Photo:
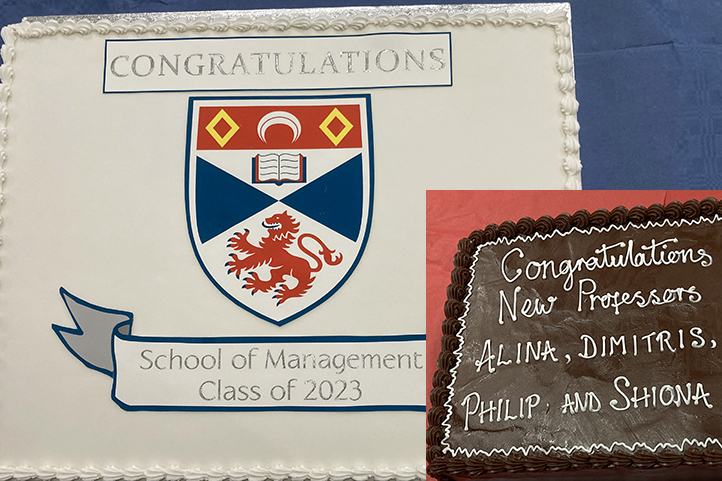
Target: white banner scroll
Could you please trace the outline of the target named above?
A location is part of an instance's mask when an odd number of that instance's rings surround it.
[[[186,338],[133,336],[131,332],[133,313],[103,308],[89,303],[61,289],[60,293],[75,323],[74,329],[53,324],[53,329],[67,348],[88,367],[113,378],[112,399],[124,410],[203,411],[281,410],[290,411],[424,411],[426,406],[413,404],[423,397],[424,384],[418,382],[418,373],[425,370],[425,335]]]

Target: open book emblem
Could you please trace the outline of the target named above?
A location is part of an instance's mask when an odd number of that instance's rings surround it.
[[[234,303],[264,320],[281,325],[308,313],[331,297],[350,277],[362,256],[371,227],[373,184],[373,158],[370,96],[365,95],[302,97],[245,97],[191,98],[189,104],[186,174],[186,211],[191,243],[202,270],[213,284]]]
[[[306,157],[301,154],[296,154],[282,153],[280,154],[272,153],[270,154],[257,154],[253,159],[253,183],[262,183],[273,182],[279,185],[287,182],[306,183]]]

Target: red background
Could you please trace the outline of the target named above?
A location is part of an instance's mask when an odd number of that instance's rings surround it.
[[[453,257],[457,250],[457,242],[478,228],[483,228],[492,223],[500,224],[506,220],[516,221],[525,216],[536,218],[546,214],[553,217],[564,212],[573,213],[580,209],[592,211],[602,208],[610,210],[619,205],[629,208],[639,205],[648,206],[654,203],[665,204],[673,200],[684,201],[694,198],[700,200],[706,197],[722,198],[722,191],[426,191],[426,260],[427,404],[428,410],[432,379],[440,349],[441,325],[444,319],[443,306],[446,299],[446,288],[450,281],[450,275],[453,268]]]
[[[197,150],[282,149],[287,148],[304,149],[361,148],[362,144],[359,105],[327,105],[319,106],[240,106],[218,107],[200,107],[199,113]],[[257,131],[258,123],[263,116],[273,111],[283,111],[291,113],[299,119],[301,126],[301,136],[293,143],[293,130],[285,125],[273,125],[265,132],[266,144],[259,137]],[[222,108],[240,128],[222,148],[205,128]],[[337,146],[333,143],[319,127],[335,107],[354,126]],[[335,119],[327,126],[333,134],[337,135],[345,128],[341,121]],[[229,128],[225,120],[221,120],[214,128],[222,138]]]

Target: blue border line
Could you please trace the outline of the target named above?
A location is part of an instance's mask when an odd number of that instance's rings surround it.
[[[140,336],[129,334],[122,334],[118,332],[115,336],[125,341],[140,342],[169,342],[181,344],[221,344],[228,343],[239,344],[262,343],[287,343],[291,344],[298,343],[354,343],[401,342],[426,341],[426,335],[422,334],[362,336],[341,335],[333,336],[254,336],[232,337],[184,337],[178,338],[174,337]]]
[[[449,36],[448,42],[449,48],[449,78],[450,84],[447,86],[453,86],[453,54],[452,39],[451,32],[448,32]]]
[[[114,402],[125,411],[133,412],[140,411],[163,412],[262,412],[266,411],[279,412],[377,412],[385,411],[394,412],[426,412],[426,405],[387,405],[349,406],[345,407],[339,406],[272,406],[268,407],[254,406],[215,406],[211,407],[191,406],[177,406],[169,407],[144,405],[140,406],[131,406],[124,403],[116,398],[114,392],[111,396]]]
[[[452,37],[450,31],[446,32],[381,32],[353,35],[322,35],[300,36],[259,36],[209,37],[140,39],[125,40],[121,39],[106,39],[104,43],[104,56],[102,94],[160,93],[185,92],[220,92],[224,91],[255,92],[313,91],[342,90],[361,90],[395,88],[428,88],[453,87]],[[323,38],[350,38],[376,36],[384,35],[426,36],[435,35],[448,35],[449,61],[449,83],[435,84],[411,85],[353,86],[318,87],[304,87],[298,86],[291,88],[235,88],[191,89],[136,90],[108,91],[106,87],[107,81],[107,71],[108,43],[114,43],[172,41],[199,40],[240,40],[293,39],[300,38],[304,39]]]
[[[102,85],[102,93],[105,94],[109,92],[106,92],[107,72],[108,51],[108,47],[107,38],[104,44],[104,57]]]
[[[281,96],[230,96],[208,97],[190,97],[188,110],[187,141],[185,171],[185,193],[186,217],[189,235],[194,254],[201,268],[213,285],[226,297],[240,307],[252,314],[280,327],[309,312],[330,298],[348,279],[354,271],[364,253],[369,237],[372,223],[375,188],[374,190],[375,178],[373,133],[371,115],[371,94],[346,94],[341,95]],[[191,135],[194,103],[201,101],[244,100],[286,100],[309,99],[358,99],[360,98],[366,99],[366,107],[369,157],[369,208],[367,224],[362,243],[354,261],[343,278],[325,295],[317,301],[304,309],[288,317],[277,321],[254,310],[234,297],[216,282],[202,261],[194,238],[190,212],[190,189]]]

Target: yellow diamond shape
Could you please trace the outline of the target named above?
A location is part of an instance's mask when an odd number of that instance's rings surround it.
[[[222,108],[213,119],[205,127],[210,134],[218,143],[222,148],[227,143],[240,128],[226,112]],[[215,127],[222,119],[229,125],[230,129],[223,137],[215,130]]]
[[[347,118],[335,107],[333,110],[319,126],[322,131],[334,144],[336,147],[351,130],[353,126]],[[332,132],[328,127],[334,119],[338,119],[344,126],[343,130],[337,135]]]

